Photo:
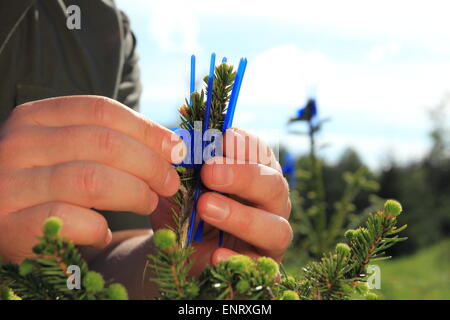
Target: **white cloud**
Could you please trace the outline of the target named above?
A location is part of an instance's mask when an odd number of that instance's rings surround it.
[[[450,90],[450,63],[435,63],[431,61],[422,63],[408,62],[393,64],[368,64],[363,61],[344,63],[334,60],[319,51],[307,51],[294,45],[285,45],[270,49],[250,58],[247,73],[242,87],[239,108],[245,114],[254,114],[253,119],[242,121],[237,113],[236,123],[245,127],[258,128],[284,128],[287,119],[305,99],[308,86],[312,84],[317,85],[320,116],[332,116],[332,123],[325,126],[325,141],[330,142],[332,146],[331,150],[336,155],[337,151],[349,145],[354,146],[372,166],[378,166],[390,156],[402,161],[417,158],[425,152],[428,146],[427,135],[429,128],[429,120],[426,113],[426,107],[430,107],[437,103],[444,92]],[[307,150],[306,140],[296,137],[285,140],[295,150]],[[388,46],[388,53],[394,52],[397,48]]]
[[[188,1],[151,1],[151,6],[150,31],[157,41],[163,51],[174,52],[183,52],[187,53],[194,52],[198,52],[200,49],[197,38],[198,36],[198,26],[196,17],[194,15],[193,10]]]
[[[258,104],[276,106],[296,106],[304,101],[307,94],[307,88],[315,85],[332,74],[335,66],[321,53],[317,51],[307,52],[295,45],[286,45],[272,48],[250,59],[248,65],[240,98],[241,103]]]
[[[178,0],[167,1],[147,0],[125,0],[117,1],[119,8],[126,7],[128,12],[132,13],[135,17],[137,16],[146,19],[148,26],[148,30],[150,34],[157,42],[161,51],[166,52],[179,52],[186,53],[199,52],[201,48],[198,41],[198,20],[191,2]]]
[[[336,61],[317,51],[306,51],[294,45],[286,45],[270,49],[250,59],[241,92],[240,105],[247,105],[281,109],[285,113],[292,110],[305,101],[307,88],[312,85],[317,86],[319,105],[323,111],[323,115],[329,114],[338,118],[344,114],[347,121],[371,122],[375,125],[389,125],[401,128],[424,128],[424,108],[437,101],[444,92],[450,89],[450,63],[435,63],[431,62],[420,64],[413,62],[383,65],[372,65],[359,62],[347,63]],[[395,50],[396,46],[388,46],[389,50]]]
[[[338,34],[356,37],[375,37],[401,38],[408,41],[419,42],[427,46],[431,45],[441,48],[450,49],[450,44],[441,40],[450,40],[450,22],[447,15],[450,10],[450,2],[443,0],[418,1],[414,0],[382,0],[370,2],[357,0],[343,0],[339,1],[319,0],[314,1],[306,0],[300,0],[258,1],[257,6],[254,1],[228,0],[226,6],[234,10],[223,10],[222,6],[214,5],[211,0],[192,1],[193,6],[204,14],[212,14],[218,16],[223,16],[253,18],[264,20],[268,23],[277,21],[314,29],[330,31]]]
[[[239,125],[240,126],[245,127],[249,125],[253,122],[257,120],[257,115],[253,112],[252,112],[245,110],[243,111],[238,109],[235,114],[235,118],[238,119]]]
[[[450,11],[450,2],[443,0],[395,0],[382,0],[371,2],[356,0],[329,1],[325,0],[280,0],[275,2],[271,0],[250,1],[234,0],[223,1],[201,0],[184,1],[180,0],[165,1],[155,0],[117,0],[118,7],[124,7],[135,16],[141,16],[148,21],[150,33],[159,43],[162,49],[169,51],[193,52],[199,49],[198,35],[199,31],[199,18],[209,18],[208,21],[212,21],[216,18],[228,18],[231,24],[234,18],[240,17],[246,19],[263,21],[267,23],[287,23],[312,30],[331,32],[345,37],[364,39],[376,37],[394,40],[400,39],[409,43],[414,43],[430,50],[450,52],[450,21],[447,16]]]
[[[369,60],[374,63],[377,63],[396,54],[400,51],[401,46],[397,43],[388,43],[390,44],[379,45],[371,49],[368,55]]]
[[[436,61],[432,53],[414,60],[404,53],[412,47],[421,49],[414,53],[428,52],[450,53],[450,21],[447,16],[450,8],[450,1],[394,1],[382,0],[375,2],[353,0],[331,1],[295,1],[280,0],[276,2],[260,0],[256,5],[254,1],[230,0],[225,3],[205,0],[193,1],[117,0],[118,5],[126,8],[134,19],[140,19],[147,25],[151,39],[156,40],[160,50],[164,52],[198,53],[199,63],[202,57],[201,45],[207,47],[210,43],[199,43],[200,34],[210,36],[208,29],[199,29],[200,21],[212,21],[224,18],[231,23],[237,18],[245,18],[248,24],[262,22],[271,25],[283,24],[284,28],[309,30],[319,37],[325,32],[349,40],[356,39],[359,43],[380,44],[374,47],[366,47],[366,56],[356,61],[343,60],[316,50],[309,51],[294,42],[274,47],[248,58],[248,66],[240,96],[235,123],[247,127],[283,128],[286,120],[306,99],[308,87],[316,85],[319,101],[320,115],[332,116],[333,124],[327,127],[326,136],[332,135],[333,147],[351,144],[362,150],[363,156],[372,161],[391,147],[400,158],[416,156],[424,151],[428,124],[424,108],[438,101],[442,94],[450,88],[450,63]],[[173,57],[159,60],[160,68],[147,68],[153,72],[147,77],[143,100],[154,104],[160,101],[171,108],[175,101],[181,102],[187,91],[187,61],[179,61]],[[391,138],[386,138],[384,131],[395,130]],[[413,137],[408,137],[407,132],[420,132]],[[297,148],[300,144],[298,139],[291,144]],[[420,134],[424,138],[419,141],[414,140]],[[340,132],[330,131],[339,126]]]
[[[169,99],[174,100],[175,99],[181,101],[180,105],[184,98],[183,92],[184,94],[185,88],[182,86],[174,84],[175,85],[167,84],[169,85],[151,84],[144,84],[144,89],[141,98],[144,101],[164,101]]]

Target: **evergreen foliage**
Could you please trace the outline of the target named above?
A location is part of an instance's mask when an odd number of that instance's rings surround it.
[[[179,209],[173,212],[173,217],[175,224],[174,230],[178,238],[180,247],[184,248],[186,244],[189,221],[194,202],[195,190],[198,184],[198,180],[199,171],[197,166],[188,167],[178,166],[177,171],[181,180],[181,185],[179,190],[173,198]],[[223,130],[222,129],[232,88],[236,74],[233,67],[225,62],[215,67],[215,80],[213,83],[209,129]],[[189,106],[188,99],[185,100],[185,104],[179,108],[180,120],[180,128],[188,130],[193,134],[195,129],[201,132],[202,128],[196,128],[194,123],[200,121],[204,123],[204,116],[206,108],[206,93],[208,89],[208,75],[203,80],[206,87],[198,92],[193,92],[191,96],[192,105]],[[191,138],[191,163],[194,163],[194,145],[193,138]]]
[[[294,168],[285,171],[285,175],[289,175],[287,171],[291,171],[295,179],[295,185],[291,183],[291,198],[293,205],[292,215],[290,221],[294,231],[294,239],[293,248],[301,248],[304,256],[301,260],[307,260],[311,258],[319,258],[323,253],[332,249],[336,242],[340,240],[344,231],[351,226],[360,224],[370,211],[360,215],[355,214],[358,208],[355,204],[361,195],[365,195],[365,204],[369,195],[378,190],[378,184],[367,167],[362,164],[356,154],[350,151],[346,153],[343,165],[343,173],[336,169],[332,173],[339,171],[339,177],[329,177],[330,171],[322,160],[316,155],[321,147],[317,142],[317,136],[328,119],[319,120],[317,106],[314,99],[309,99],[305,107],[299,110],[297,117],[290,119],[290,125],[297,122],[306,123],[308,129],[307,133],[291,130],[291,133],[308,135],[309,141],[309,153],[294,162]],[[375,205],[380,205],[378,198],[370,197]],[[292,258],[288,255],[288,259]]]
[[[193,247],[187,246],[186,237],[189,219],[192,209],[197,178],[195,168],[176,167],[182,182],[180,190],[173,198],[179,209],[173,210],[174,226],[155,232],[153,239],[156,251],[148,257],[153,276],[151,280],[158,286],[162,299],[255,299],[310,300],[351,299],[356,297],[377,298],[369,289],[366,282],[368,278],[367,267],[369,263],[386,259],[385,250],[405,239],[397,235],[407,226],[397,227],[397,217],[401,212],[401,204],[392,200],[387,201],[384,210],[369,214],[364,226],[345,232],[346,243],[338,243],[333,251],[323,253],[319,251],[342,237],[344,229],[343,217],[348,211],[356,189],[361,187],[362,182],[367,183],[364,170],[348,177],[349,187],[337,208],[337,221],[331,223],[332,228],[327,228],[325,209],[320,190],[323,186],[319,161],[312,159],[312,182],[317,191],[310,199],[318,199],[315,214],[307,213],[311,228],[316,234],[309,235],[326,239],[326,243],[313,250],[322,258],[307,264],[298,278],[287,275],[284,268],[268,257],[260,257],[256,261],[246,256],[236,255],[225,261],[206,267],[198,278],[191,275]],[[90,271],[73,243],[62,238],[59,234],[63,222],[56,218],[49,218],[43,226],[43,235],[33,250],[36,256],[25,260],[19,265],[0,261],[0,299],[127,299],[126,289],[119,284],[107,284],[99,273]],[[232,85],[236,74],[231,66],[223,63],[216,67],[211,110],[210,128],[221,129]],[[180,106],[181,127],[191,131],[196,120],[204,120],[205,95],[203,90],[192,95],[192,106]],[[67,283],[69,275],[67,267],[71,265],[80,267],[82,278],[82,287],[78,290],[68,290]],[[300,116],[311,119],[314,111]]]
[[[26,259],[19,265],[0,261],[0,279],[1,299],[9,300],[14,299],[51,300],[118,299],[127,299],[126,291],[121,284],[112,284],[105,288],[105,281],[101,275],[88,269],[87,264],[81,256],[73,243],[59,236],[59,232],[62,227],[62,221],[58,218],[52,217],[47,219],[43,227],[43,236],[39,238],[39,243],[33,248],[34,258]],[[81,288],[69,290],[68,285],[68,280],[72,273],[68,272],[68,266],[79,266],[82,279]]]
[[[385,255],[385,250],[397,243],[407,239],[397,236],[407,226],[397,227],[397,214],[400,204],[393,200],[388,200],[385,207],[389,209],[396,208],[393,212],[383,210],[370,214],[364,226],[346,232],[347,243],[338,243],[334,252],[324,253],[320,260],[310,262],[304,269],[301,277],[296,279],[281,271],[281,281],[279,277],[280,273],[277,263],[269,257],[261,257],[255,261],[246,256],[240,255],[233,256],[228,260],[206,268],[198,279],[188,275],[192,262],[189,258],[193,251],[192,247],[181,249],[175,242],[171,248],[159,249],[155,255],[149,256],[152,262],[150,266],[157,276],[153,279],[159,286],[162,299],[235,299],[336,300],[364,297],[368,299],[376,299],[376,294],[370,291],[366,282],[368,278],[367,267],[370,263],[391,258]],[[155,244],[159,241],[154,239]]]
[[[367,277],[366,267],[371,262],[387,258],[384,254],[385,249],[406,238],[400,238],[396,234],[407,227],[396,228],[396,217],[401,211],[400,204],[392,200],[386,202],[385,210],[370,214],[364,227],[346,232],[347,243],[338,243],[334,252],[324,253],[319,261],[310,262],[304,269],[302,277],[296,279],[282,271],[281,278],[277,263],[269,257],[262,257],[254,261],[249,257],[241,255],[234,256],[227,260],[205,268],[197,279],[189,274],[193,262],[190,258],[194,250],[192,246],[186,246],[186,230],[193,203],[195,184],[195,170],[183,168],[178,171],[182,182],[182,188],[174,198],[179,208],[173,212],[176,227],[172,233],[168,229],[156,232],[154,240],[158,252],[149,256],[151,268],[155,276],[152,280],[158,285],[162,299],[284,299],[288,300],[305,299],[311,300],[334,299],[349,299],[357,294],[372,299],[376,296],[368,290],[366,285]],[[320,237],[324,243],[315,249],[318,255],[343,235],[345,217],[352,208],[352,201],[360,188],[372,189],[375,183],[367,178],[367,169],[363,167],[355,173],[346,175],[347,187],[341,200],[336,205],[336,213],[327,227],[320,162],[316,159],[313,142],[309,160],[311,177],[307,180],[314,186],[315,195],[308,195],[314,200],[316,213],[307,212],[308,226],[311,232],[311,237]],[[211,126],[220,130],[235,73],[227,64],[223,63],[215,69],[214,93],[211,114]],[[195,121],[203,120],[205,105],[205,95],[203,90],[192,94],[192,105],[188,107],[184,105],[180,107],[181,126],[186,129],[193,128]],[[318,131],[320,124],[313,125],[311,120],[316,112],[312,109],[301,114],[300,118],[310,122],[310,137],[314,138],[314,132]],[[170,248],[165,245],[170,242],[174,243]],[[221,90],[215,88],[226,88]]]

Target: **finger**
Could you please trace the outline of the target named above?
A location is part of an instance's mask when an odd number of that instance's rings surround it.
[[[15,108],[10,118],[8,127],[13,127],[25,124],[54,127],[80,125],[92,125],[105,127],[119,131],[145,144],[159,153],[168,161],[175,163],[179,162],[183,159],[186,152],[185,145],[175,133],[152,121],[117,101],[106,97],[96,96],[81,95],[79,96],[69,96],[52,98],[29,102]]]
[[[16,166],[24,167],[51,166],[60,163],[85,160],[98,162],[129,173],[143,180],[157,193],[164,196],[171,196],[176,193],[180,184],[179,177],[173,166],[159,154],[144,144],[118,131],[103,127],[95,126],[68,126],[66,127],[28,127],[15,133],[14,140],[5,143],[14,144],[13,149],[20,157],[9,156]]]
[[[272,168],[282,173],[281,167],[272,149],[258,137],[244,130],[235,128],[231,128],[226,131],[224,139],[224,154],[227,159],[227,163],[233,163],[244,164],[242,163],[262,164]]]
[[[200,216],[206,222],[217,228],[229,233],[254,246],[265,251],[271,256],[278,256],[282,254],[292,241],[292,230],[287,220],[282,217],[269,213],[260,209],[244,205],[236,201],[216,193],[209,192],[202,195],[199,200],[197,208]]]
[[[241,198],[250,201],[262,209],[282,216],[287,219],[290,213],[289,206],[289,187],[287,181],[279,171],[261,164],[221,164],[227,161],[222,158],[214,158],[202,167],[201,176],[203,183],[210,189],[224,193],[237,195]]]
[[[44,222],[48,217],[55,216],[63,219],[63,226],[61,231],[61,235],[79,245],[91,245],[102,248],[109,244],[112,238],[111,232],[108,228],[105,218],[96,212],[92,210],[65,203],[52,202],[38,205],[15,212],[4,217],[0,226],[0,252],[14,262],[19,262],[24,258],[32,255],[32,248],[37,242],[36,236],[42,236],[42,230]]]
[[[158,201],[158,195],[149,189],[147,184],[134,176],[111,167],[88,161],[80,161],[61,164],[51,167],[41,167],[30,169],[23,169],[7,179],[6,183],[9,187],[0,193],[0,202],[4,211],[13,212],[31,206],[52,201],[64,202],[89,208],[95,208],[100,210],[129,211],[141,214],[148,214],[154,210]]]

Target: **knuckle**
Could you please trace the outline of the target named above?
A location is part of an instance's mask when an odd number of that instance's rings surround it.
[[[155,130],[155,123],[141,116],[141,123],[142,129],[141,129],[143,136],[144,141],[148,142],[147,143],[152,141],[154,140]],[[163,139],[162,138],[160,142],[161,144],[163,143]]]
[[[96,121],[100,123],[104,123],[107,119],[107,115],[109,103],[109,98],[101,96],[94,96],[92,97],[93,101],[93,115]]]
[[[89,199],[93,199],[97,197],[99,193],[100,187],[100,179],[101,173],[98,165],[90,164],[85,164],[81,166],[81,167],[76,177],[76,183],[81,192],[85,194]]]
[[[149,165],[148,174],[147,172],[150,181],[154,181],[156,183],[154,184],[162,185],[163,181],[163,179],[165,168],[161,166],[158,166],[158,162],[157,155],[153,153],[151,153],[149,159],[149,163],[152,165]]]
[[[96,135],[97,146],[101,152],[105,152],[107,154],[113,154],[115,151],[120,149],[119,142],[120,141],[118,137],[113,131],[113,130],[101,128],[97,130]]]

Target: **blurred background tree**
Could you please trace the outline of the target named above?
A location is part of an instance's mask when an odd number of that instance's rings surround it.
[[[432,126],[430,136],[432,144],[429,151],[422,159],[401,165],[392,160],[390,164],[379,173],[380,190],[378,195],[387,198],[396,198],[403,203],[405,209],[408,213],[408,217],[403,217],[402,222],[412,225],[404,234],[410,237],[410,242],[400,244],[395,250],[395,255],[411,253],[435,243],[450,236],[450,157],[449,130],[447,126],[446,115],[450,101],[450,94],[446,94],[439,104],[429,110],[429,114]]]
[[[356,150],[350,148],[345,150],[335,163],[330,163],[320,156],[320,149],[324,146],[318,143],[318,135],[327,119],[319,121],[317,102],[313,97],[299,110],[297,115],[289,121],[289,129],[291,133],[308,135],[309,139],[309,152],[296,157],[285,148],[280,148],[280,158],[284,172],[290,183],[293,208],[291,219],[295,234],[292,249],[288,251],[285,262],[288,269],[292,270],[295,264],[298,273],[298,264],[304,265],[308,261],[333,247],[340,239],[343,229],[355,227],[365,217],[366,213],[380,208],[384,199],[398,199],[404,206],[405,214],[400,218],[399,223],[410,225],[403,234],[410,238],[388,252],[397,258],[390,262],[379,263],[382,267],[382,296],[391,299],[403,299],[407,298],[450,299],[450,151],[449,133],[446,116],[450,102],[450,93],[443,97],[442,101],[429,110],[431,125],[430,138],[432,143],[428,152],[422,159],[401,163],[391,159],[388,164],[377,171],[371,171],[362,161]],[[307,131],[292,130],[293,123],[300,123],[306,125]],[[305,252],[301,257],[298,252]]]
[[[340,161],[334,166],[328,165],[316,153],[324,146],[317,143],[317,136],[327,119],[319,119],[316,98],[309,98],[305,106],[299,109],[297,115],[289,120],[289,124],[300,122],[306,124],[307,128],[306,132],[291,130],[291,133],[308,135],[309,141],[309,153],[294,160],[292,155],[286,151],[283,151],[283,169],[290,182],[293,207],[291,222],[294,230],[294,236],[293,247],[302,249],[287,255],[287,260],[305,262],[312,258],[316,259],[335,246],[342,236],[345,230],[360,224],[365,215],[356,215],[355,212],[360,212],[369,209],[370,202],[369,197],[370,193],[378,189],[378,184],[374,179],[374,175],[362,163],[355,151],[349,149],[342,156]],[[298,256],[299,252],[303,253],[303,256]],[[382,203],[379,203],[381,209]]]

